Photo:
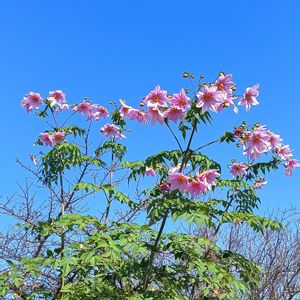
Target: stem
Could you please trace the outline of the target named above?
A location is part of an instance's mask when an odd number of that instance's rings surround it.
[[[208,143],[203,145],[199,147],[194,150],[195,152],[210,145],[211,145],[220,141],[220,137],[219,139],[217,139]]]
[[[75,116],[76,112],[75,110],[64,122],[61,127],[65,127],[64,126],[73,116],[74,114]]]
[[[113,185],[113,181],[114,163],[114,153],[112,150],[111,159],[111,165],[109,171],[109,181],[111,188]],[[113,199],[113,195],[110,193],[107,201],[107,205],[105,214],[104,223],[106,226],[109,215],[110,207]]]
[[[219,231],[220,230],[223,223],[222,222],[222,216],[226,213],[227,213],[235,197],[235,193],[229,198],[231,198],[229,202],[228,202],[222,215],[220,219],[220,221],[215,231],[214,232],[213,237],[213,241],[215,241],[215,239]],[[193,285],[191,293],[190,300],[192,300],[194,299],[195,289],[197,284],[198,286],[199,280],[198,276],[197,276],[194,284]],[[206,252],[203,257],[204,259],[207,258],[208,255],[212,249],[210,247]]]
[[[63,171],[60,171],[59,173],[60,185],[60,191],[61,211],[61,217],[63,217],[65,213],[65,201],[64,197],[63,178]],[[61,239],[61,256],[60,254],[61,261],[64,257],[65,239],[65,237],[64,227],[62,224]],[[63,274],[63,270],[61,270],[60,283],[59,291],[60,293],[59,297],[62,298],[63,294],[60,292],[63,288],[65,284],[65,279]],[[57,124],[55,116],[54,116],[52,108],[50,108],[51,112],[53,118],[57,129],[58,129],[58,124]],[[60,156],[60,161],[62,167],[62,161]]]
[[[10,287],[13,291],[14,292],[21,298],[19,299],[26,300],[27,300],[27,298],[24,294],[20,289],[13,285],[14,286],[10,286]]]
[[[76,192],[74,189],[68,197],[68,201],[66,203],[64,198],[63,197],[64,209],[60,211],[54,220],[58,220],[62,215],[72,204],[72,200]],[[43,247],[50,235],[46,235],[39,240],[39,244],[34,254],[34,257],[38,257],[38,256],[42,250]],[[87,162],[84,167],[82,171],[80,176],[75,185],[79,184],[82,180],[83,178],[86,174],[87,168],[89,167],[90,163]],[[89,154],[88,153],[88,142],[89,132],[90,134],[91,122],[90,124],[87,133],[85,137],[85,155]],[[32,173],[44,184],[43,180],[39,175],[35,173],[29,168],[24,165],[17,159],[17,162],[24,168]],[[52,187],[48,185],[47,187],[55,194],[56,198],[62,202],[61,199],[61,195],[59,196]]]
[[[148,265],[145,278],[144,285],[144,289],[146,290],[148,286],[150,277],[150,271],[152,267],[153,260],[154,260],[158,244],[164,228],[165,226],[168,215],[168,211],[166,211],[165,215],[162,222],[157,236],[155,242],[151,251]]]
[[[189,140],[187,147],[185,151],[185,154],[190,148],[191,144],[194,134],[196,130],[196,126],[194,126]],[[182,165],[181,167],[179,172],[183,171],[182,170]],[[183,160],[185,157],[184,155],[184,157]]]
[[[224,211],[221,217],[218,225],[216,229],[213,234],[213,240],[215,240],[216,236],[218,233],[221,227],[222,223],[222,216],[226,213],[227,213],[235,197],[235,192],[231,197],[230,201],[228,203],[226,206]],[[191,294],[189,299],[192,300],[194,299],[195,292],[196,286],[197,286],[199,282],[199,278],[197,274],[195,281],[195,282],[192,287]],[[207,258],[207,257],[212,249],[210,247],[206,252],[203,257],[203,259]]]
[[[235,198],[235,193],[229,198],[231,198],[226,207],[225,208],[224,212],[223,212],[218,225],[215,231],[214,232],[214,239],[218,233],[220,229],[222,224],[223,224],[222,221],[222,219],[223,215],[227,213],[232,203]]]
[[[166,126],[167,126],[170,131],[172,135],[176,141],[178,145],[181,152],[183,152],[183,150],[179,141],[172,129],[168,123],[168,121],[165,121]]]
[[[144,290],[146,290],[149,284],[150,277],[150,273],[153,263],[157,249],[157,247],[164,229],[168,216],[169,212],[167,209],[164,216],[159,230],[152,249],[150,254],[148,266],[147,268],[143,286]],[[181,165],[179,170],[179,174],[181,172],[184,166],[184,161],[186,160],[187,154],[190,148],[194,134],[196,130],[196,124],[193,128],[193,129],[190,136],[186,150],[183,152],[183,157]]]
[[[189,80],[193,90],[194,95],[195,95],[196,97],[197,93],[196,91],[191,77],[189,77]]]
[[[189,299],[189,300],[193,300],[195,292],[196,286],[198,285],[199,281],[198,275],[195,280],[195,282],[192,287],[191,293]]]
[[[60,184],[61,202],[61,217],[63,217],[65,213],[65,207],[64,194],[63,183],[63,179],[62,172],[60,172]],[[61,239],[61,260],[63,259],[64,255],[65,241],[65,237],[64,226],[62,226]],[[65,283],[65,279],[63,275],[63,271],[61,270],[60,286],[59,291],[64,287]],[[61,292],[60,294],[60,298],[63,296]]]
[[[50,108],[51,114],[53,118],[55,125],[55,126],[58,131],[58,127],[59,128],[55,117],[53,111],[51,107]]]

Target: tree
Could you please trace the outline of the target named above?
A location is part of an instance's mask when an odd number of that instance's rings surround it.
[[[246,223],[257,232],[264,233],[267,229],[278,230],[282,228],[281,223],[254,214],[253,210],[258,207],[260,201],[255,191],[266,183],[261,175],[284,164],[288,176],[298,164],[287,145],[283,145],[280,137],[259,124],[249,125],[245,122],[207,144],[194,146],[193,141],[202,124],[212,123],[211,112],[218,113],[231,106],[237,113],[235,87],[230,74],[220,73],[217,79],[209,84],[202,82],[203,77],[197,80],[186,72],[183,76],[191,81],[192,89],[183,89],[177,94],[169,94],[158,86],[146,96],[141,104],[146,109],[136,109],[121,101],[115,108],[110,117],[112,122],[103,125],[100,130],[105,140],[96,146],[92,142],[94,123],[110,115],[107,109],[85,98],[80,104],[67,105],[64,93],[59,90],[53,91],[44,99],[37,93],[29,92],[20,103],[28,112],[37,111],[37,116],[43,119],[50,128],[41,134],[35,143],[44,150],[32,158],[35,168],[18,161],[37,180],[28,182],[19,195],[7,200],[0,208],[3,213],[15,217],[19,224],[2,234],[0,245],[2,251],[0,276],[1,296],[11,299],[241,299],[258,286],[261,270],[257,264],[242,254],[216,242],[222,229],[230,224]],[[168,128],[179,148],[172,150],[159,152],[140,161],[126,161],[126,147],[120,142],[126,137],[126,119],[138,121],[141,125],[159,123]],[[204,154],[205,148],[217,143],[230,143],[243,148],[243,153],[248,159],[247,163],[233,161],[229,168],[234,178],[221,178],[221,165]],[[178,222],[203,225],[209,230],[211,236],[190,234],[170,229]],[[258,105],[258,84],[247,89],[237,104],[245,105],[247,111],[254,105]],[[84,200],[97,197],[101,213],[92,215],[90,210],[85,210]],[[86,128],[71,124],[80,114],[86,115],[88,120]],[[267,161],[261,159],[262,153],[274,153]],[[127,192],[125,182],[131,187]]]
[[[226,240],[228,246],[232,251],[240,253],[260,266],[264,270],[259,286],[251,291],[249,299],[262,300],[272,299],[275,300],[296,299],[299,297],[300,289],[300,248],[299,222],[299,213],[294,209],[289,209],[278,215],[271,215],[271,217],[276,219],[284,225],[284,229],[279,231],[265,230],[263,235],[259,235],[249,229],[249,227],[241,225],[232,225]]]

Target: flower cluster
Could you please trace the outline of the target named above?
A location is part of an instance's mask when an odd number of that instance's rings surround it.
[[[47,104],[57,113],[64,110],[68,110],[72,107],[66,103],[66,97],[64,93],[60,90],[56,90],[54,91],[50,91],[48,95],[45,100],[41,97],[39,93],[30,92],[25,96],[21,102],[21,106],[25,108],[29,113],[35,109],[39,109],[42,104]],[[89,101],[85,102],[83,101],[78,104],[72,105],[73,110],[81,114],[86,114],[88,117],[89,122],[93,120],[97,121],[102,118],[108,117],[109,113],[107,109],[102,106],[97,104],[93,104]]]
[[[190,108],[190,99],[182,88],[179,93],[168,96],[166,91],[161,89],[159,85],[157,85],[154,90],[153,90],[144,98],[143,102],[147,107],[146,111],[134,108],[130,106],[126,105],[125,101],[120,100],[121,106],[120,112],[122,117],[127,117],[131,120],[136,120],[140,123],[146,124],[150,119],[153,126],[157,122],[163,125],[164,119],[172,121],[175,123],[179,120],[182,120],[186,111]]]
[[[58,131],[51,134],[50,134],[47,132],[41,133],[39,138],[41,142],[42,142],[44,146],[54,146],[57,144],[61,143],[65,138],[65,133]]]
[[[167,183],[169,184],[169,190],[173,191],[178,189],[181,192],[187,192],[193,196],[202,194],[209,190],[216,184],[216,180],[220,175],[217,169],[209,169],[202,173],[198,173],[192,178],[189,177],[180,172],[175,172],[169,171]],[[166,184],[160,187],[161,189],[166,188]]]
[[[243,146],[243,154],[248,156],[252,162],[260,157],[264,153],[271,151],[275,155],[277,155],[280,160],[285,161],[286,173],[287,176],[290,176],[295,168],[300,166],[297,160],[292,159],[292,150],[289,145],[282,144],[282,138],[277,134],[268,129],[263,125],[257,125],[252,130],[248,130],[244,127],[236,128],[233,134],[235,138],[239,138],[239,144]],[[247,165],[240,163],[235,163],[230,166],[230,172],[235,176],[241,176],[246,174]]]
[[[205,84],[197,95],[198,100],[197,107],[201,108],[203,113],[209,110],[216,112],[220,112],[225,108],[231,106],[236,113],[239,111],[233,100],[237,98],[232,92],[236,89],[235,84],[232,80],[232,74],[227,74],[221,73],[217,79],[214,83],[209,85]],[[238,105],[245,105],[248,112],[252,105],[258,105],[259,103],[256,98],[259,94],[258,89],[260,84],[257,84],[252,87],[248,87],[240,100],[239,99]]]
[[[121,106],[120,112],[122,117],[127,117],[131,120],[136,120],[140,123],[146,124],[150,119],[153,126],[156,123],[164,124],[164,120],[169,120],[175,123],[179,120],[183,119],[186,112],[191,107],[190,103],[190,99],[186,94],[184,88],[177,94],[168,95],[167,90],[162,90],[158,84],[154,90],[150,91],[148,95],[143,98],[143,105],[146,105],[146,110],[137,109],[125,104],[125,101],[120,100]],[[238,112],[237,108],[233,101],[237,97],[233,95],[235,87],[231,74],[220,73],[216,81],[210,84],[204,84],[201,89],[196,95],[197,99],[196,107],[201,108],[203,113],[209,110],[216,112],[221,112],[224,108],[232,106],[235,112]],[[95,104],[91,104],[90,101],[84,101],[73,106],[73,110],[81,114],[86,114],[89,121],[94,120],[98,121],[101,118],[109,116],[108,110],[102,106]],[[45,102],[56,109],[56,112],[70,109],[70,107],[66,102],[65,94],[60,90],[50,91]],[[254,86],[247,88],[245,93],[238,103],[240,105],[246,105],[247,112],[252,105],[257,105],[258,88],[258,84]],[[30,92],[22,100],[21,105],[26,108],[28,112],[38,108],[44,102],[39,93]]]
[[[58,112],[62,110],[68,110],[70,105],[63,103],[66,102],[65,94],[60,90],[56,90],[54,91],[50,91],[46,99],[45,100],[41,97],[39,93],[31,92],[24,96],[21,102],[21,106],[23,107],[29,112],[33,111],[35,109],[39,109],[39,108],[42,104],[47,103],[52,109],[55,105],[56,107],[56,112]]]
[[[95,104],[91,104],[90,102],[86,102],[82,101],[82,102],[78,104],[73,107],[73,110],[81,114],[85,114],[88,116],[88,120],[90,121],[93,120],[97,121],[101,118],[104,118],[109,116],[109,112],[108,111],[105,107]]]
[[[176,122],[183,119],[187,110],[191,108],[190,99],[186,94],[184,89],[181,89],[179,93],[177,94],[168,95],[167,91],[161,89],[158,84],[143,100],[143,105],[146,105],[146,110],[137,109],[126,104],[124,100],[120,100],[121,106],[120,112],[122,117],[127,117],[131,120],[136,120],[140,123],[146,124],[150,119],[153,126],[156,123],[163,124],[164,120]],[[237,98],[232,92],[236,89],[235,84],[232,80],[232,75],[221,73],[215,82],[210,84],[204,84],[196,96],[197,100],[196,107],[201,108],[202,113],[210,110],[214,112],[219,112],[228,107],[233,107],[234,111],[239,112],[233,100]],[[259,94],[258,89],[259,85],[257,83],[255,86],[247,88],[246,91],[238,103],[240,105],[245,105],[247,111],[250,109],[251,105],[256,105],[259,103],[256,98]]]
[[[141,105],[144,109],[137,109],[126,104],[124,100],[120,100],[121,107],[119,112],[122,117],[131,120],[135,120],[143,125],[149,122],[153,125],[157,123],[162,124],[167,121],[171,121],[175,123],[184,119],[187,111],[192,108],[201,109],[202,113],[212,111],[217,113],[228,107],[232,107],[235,112],[239,112],[234,101],[238,96],[234,94],[236,87],[231,74],[220,73],[216,80],[211,83],[199,84],[199,89],[192,102],[185,89],[181,89],[179,93],[169,94],[158,85],[143,98]],[[242,126],[234,130],[233,136],[239,140],[238,145],[243,145],[243,154],[248,156],[252,162],[259,158],[262,154],[271,151],[284,163],[286,175],[290,176],[295,168],[300,166],[297,160],[293,159],[292,150],[289,145],[283,145],[280,136],[265,128],[265,126],[255,126],[251,131]],[[60,90],[50,91],[45,100],[38,93],[30,92],[22,99],[21,104],[28,112],[38,109],[42,104],[46,104],[53,112],[58,112],[71,109],[77,113],[87,115],[87,121],[96,121],[109,116],[108,110],[103,106],[86,101],[76,104],[70,105],[66,103],[66,95]],[[259,104],[257,98],[259,94],[259,83],[253,86],[246,88],[245,93],[240,96],[237,105],[244,105],[248,112],[251,107]],[[105,137],[119,138],[124,138],[126,137],[122,134],[123,130],[115,124],[106,124],[99,130]],[[246,175],[248,167],[242,163],[235,163],[230,166],[230,172],[236,177]],[[65,138],[58,135],[57,140],[46,132],[41,134],[40,139],[44,145],[55,145]],[[152,176],[156,172],[148,169],[146,174]],[[192,186],[193,181],[188,180],[189,186]],[[171,172],[175,175],[178,170]]]
[[[238,177],[242,177],[247,174],[247,172],[248,166],[245,164],[240,162],[236,162],[229,166],[230,172],[233,176]],[[263,177],[259,176],[255,181],[252,187],[254,188],[252,189],[261,189],[267,182]]]
[[[226,74],[221,73],[217,79],[213,84],[208,85],[204,84],[202,88],[197,95],[198,102],[197,103],[197,107],[201,108],[203,113],[209,110],[216,112],[220,112],[226,107],[232,106],[235,112],[239,111],[233,101],[236,97],[232,95],[236,85],[232,81],[232,75],[230,74],[224,75]]]

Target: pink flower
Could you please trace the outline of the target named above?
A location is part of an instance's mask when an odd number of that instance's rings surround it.
[[[166,107],[167,105],[168,98],[167,95],[167,91],[163,90],[161,90],[159,85],[157,85],[154,90],[153,90],[145,97],[144,102],[147,103],[147,106],[162,106]]]
[[[189,177],[188,177],[181,173],[175,173],[169,172],[168,182],[170,183],[170,189],[173,190],[174,190],[178,189],[182,193],[186,191],[187,186]]]
[[[62,132],[58,132],[60,131],[56,132],[50,135],[50,139],[53,147],[54,146],[57,144],[62,143],[60,142],[64,141],[65,137],[65,134]]]
[[[222,73],[222,75],[221,73],[217,79],[214,84],[217,88],[218,91],[226,92],[227,93],[231,93],[233,88],[235,87],[235,83],[232,80],[232,75],[230,74],[226,74],[226,75]]]
[[[55,105],[56,104],[66,102],[65,94],[60,90],[55,90],[57,91],[50,91],[48,97],[46,98],[50,101],[50,105],[51,107]]]
[[[100,130],[100,131],[103,135],[107,137],[120,138],[126,138],[125,136],[120,133],[120,129],[117,125],[113,124],[105,124]]]
[[[204,85],[201,91],[197,94],[198,102],[196,106],[197,107],[202,108],[202,113],[203,113],[210,109],[211,110],[215,112],[217,112],[217,108],[216,106],[223,103],[224,99],[223,94],[222,92],[218,91],[216,86],[212,86]]]
[[[246,88],[246,93],[243,94],[243,96],[238,103],[238,105],[245,105],[246,107],[246,111],[249,111],[252,105],[258,105],[259,103],[256,98],[259,94],[258,87],[259,89],[259,84],[257,84],[252,87],[250,87]]]
[[[300,167],[300,163],[299,165],[298,160],[294,159],[288,159],[286,163],[285,164],[285,168],[286,168],[285,172],[286,176],[291,176],[293,171],[296,167]]]
[[[91,104],[88,102],[84,102],[83,100],[83,102],[76,105],[73,109],[79,113],[84,114],[88,114],[91,110]]]
[[[108,110],[104,107],[100,105],[92,105],[92,109],[96,110],[97,113],[98,111],[101,117],[108,117],[109,115],[109,114]]]
[[[45,146],[51,145],[49,146],[55,146],[57,144],[61,143],[65,138],[65,134],[62,132],[61,132],[57,131],[59,132],[55,132],[52,134],[50,136],[48,132],[41,133],[39,138]]]
[[[238,109],[234,102],[233,101],[236,97],[231,94],[223,94],[223,102],[221,103],[216,104],[216,108],[217,112],[219,112],[223,110],[225,108],[232,106],[235,113],[238,113]]]
[[[261,177],[257,180],[256,181],[254,185],[253,184],[253,189],[261,189],[265,184],[266,186],[267,182],[264,178]]]
[[[169,192],[170,190],[170,184],[167,182],[163,182],[158,186],[159,190],[160,190],[164,192]]]
[[[198,196],[202,193],[206,192],[207,188],[207,186],[205,182],[200,180],[200,178],[196,178],[198,179],[193,179],[192,181],[188,182],[188,184],[186,190],[189,193],[193,196],[198,195]]]
[[[128,138],[124,135],[120,133],[120,134],[116,137],[121,139],[125,139]]]
[[[151,124],[153,125],[157,122],[158,122],[162,125],[164,121],[164,116],[163,111],[159,110],[162,108],[158,106],[155,107],[148,107],[148,112],[146,114],[147,119],[153,118],[152,119]]]
[[[132,108],[131,106],[126,105],[125,101],[121,99],[119,100],[121,104],[121,106],[120,113],[123,118],[128,115],[128,114]]]
[[[146,124],[148,120],[147,114],[142,111],[137,109],[130,109],[127,114],[128,118],[131,120],[136,120],[139,122],[137,123],[142,123]]]
[[[174,106],[180,107],[184,111],[190,108],[190,103],[189,105],[190,98],[186,96],[184,89],[181,89],[179,93],[180,94],[173,94],[173,96],[170,101],[173,107]]]
[[[242,176],[247,174],[247,166],[243,163],[233,163],[230,167],[229,165],[230,171],[230,172],[232,175],[237,177],[238,176]]]
[[[146,167],[145,174],[148,176],[152,176],[152,177],[156,175],[155,170],[152,168]]]
[[[70,110],[68,109],[70,108],[68,104],[65,104],[57,103],[57,106],[56,113],[66,110]]]
[[[280,159],[285,160],[286,160],[293,156],[292,153],[292,149],[288,146],[290,145],[284,145],[280,147],[281,148],[276,149],[276,153],[279,155]]]
[[[184,112],[182,108],[181,107],[173,106],[172,107],[166,110],[163,115],[164,115],[164,118],[168,118],[166,119],[173,121],[175,123],[183,118],[184,114]]]
[[[49,132],[43,132],[45,133],[41,133],[39,138],[40,140],[44,145],[45,146],[52,146],[52,141],[49,134],[47,133]]]
[[[267,133],[269,137],[269,141],[271,148],[272,146],[273,151],[276,151],[277,148],[278,150],[281,146],[282,138],[281,140],[280,135],[278,135],[269,130],[268,129]]]
[[[180,170],[186,169],[185,168],[190,166],[190,164],[186,164],[185,162],[182,167],[182,163],[177,164],[179,165],[173,167],[169,169],[169,174],[170,172],[173,173],[177,172]]]
[[[31,92],[29,92],[23,99],[21,102],[21,106],[26,108],[27,112],[31,112],[34,109],[38,109],[39,107],[43,102],[43,100],[39,93]]]
[[[109,112],[108,111],[105,107],[95,104],[94,104],[90,106],[90,110],[88,110],[88,120],[94,120],[98,121],[100,118],[104,118],[109,116]]]
[[[217,184],[216,183],[216,178],[220,176],[220,173],[215,169],[210,169],[202,173],[198,174],[199,179],[205,183],[208,189],[211,189],[213,185]]]
[[[266,131],[258,130],[256,130],[247,135],[249,136],[247,138],[245,141],[245,146],[246,148],[244,152],[245,155],[249,155],[252,161],[258,158],[261,154],[270,150],[269,136]]]

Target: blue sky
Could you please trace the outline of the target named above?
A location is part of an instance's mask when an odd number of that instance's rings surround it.
[[[2,105],[0,115],[2,134],[0,153],[1,178],[0,195],[5,198],[17,190],[16,180],[22,182],[26,174],[16,165],[15,158],[18,157],[29,164],[28,154],[34,152],[32,144],[40,132],[47,129],[44,124],[20,108],[20,99],[29,91],[37,91],[46,96],[49,90],[62,89],[70,102],[79,102],[85,95],[102,105],[107,105],[109,101],[124,98],[129,104],[137,105],[142,97],[158,84],[170,92],[178,92],[181,87],[188,87],[188,83],[180,76],[184,70],[196,75],[205,74],[209,80],[213,80],[219,71],[231,72],[240,90],[256,83],[261,83],[259,100],[261,104],[246,114],[243,108],[238,116],[228,111],[215,116],[215,127],[210,127],[199,134],[199,144],[212,140],[244,119],[252,123],[258,121],[283,137],[285,142],[294,148],[294,157],[300,158],[299,124],[300,96],[298,92],[300,80],[300,21],[298,14],[300,7],[299,1],[198,1],[95,1],[62,0],[42,1],[11,1],[2,1],[0,9],[1,42],[0,53],[0,74]],[[299,188],[300,170],[291,178],[286,178],[282,169],[267,177],[269,183],[261,193],[262,209],[286,208],[293,205],[299,208],[300,192]],[[164,127],[142,128],[132,123],[133,132],[126,142],[133,158],[140,159],[157,151],[175,146]],[[214,147],[206,152],[228,164],[232,158],[230,149]]]

